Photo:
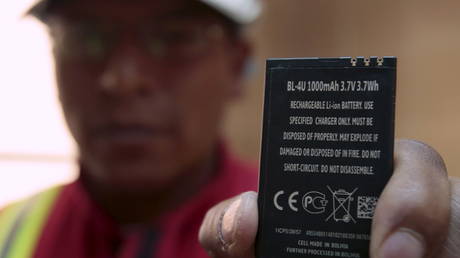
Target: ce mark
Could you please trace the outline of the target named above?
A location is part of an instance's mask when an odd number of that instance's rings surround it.
[[[296,212],[298,211],[298,208],[294,205],[298,202],[296,198],[299,194],[299,192],[297,191],[292,193],[291,193],[288,198],[288,204],[290,208],[291,209]],[[284,207],[280,206],[278,201],[280,197],[281,196],[285,194],[285,192],[281,190],[282,191],[278,191],[274,196],[274,198],[273,200],[275,208],[281,211],[284,210]]]

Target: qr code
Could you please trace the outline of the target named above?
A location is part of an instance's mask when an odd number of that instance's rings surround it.
[[[358,213],[357,217],[363,219],[372,219],[373,217],[374,211],[376,207],[378,199],[377,197],[367,196],[358,196]]]

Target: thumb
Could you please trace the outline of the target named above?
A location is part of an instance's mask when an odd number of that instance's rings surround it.
[[[230,258],[234,257],[243,258],[254,258],[254,246],[257,229],[258,220],[257,205],[257,194],[254,192],[247,192],[218,204],[208,211],[202,224],[199,233],[199,240],[201,244],[208,252],[212,257],[219,258]]]
[[[385,258],[392,258],[399,257],[404,258],[440,257],[439,252],[447,235],[450,217],[450,185],[443,160],[435,150],[425,144],[408,140],[397,141],[395,147],[395,167],[393,176],[381,196],[375,212],[372,231],[371,250],[372,257]]]

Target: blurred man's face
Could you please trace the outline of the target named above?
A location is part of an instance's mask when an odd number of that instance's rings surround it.
[[[240,70],[245,58],[246,48],[241,40],[232,38],[227,32],[222,19],[212,12],[190,0],[151,0],[127,1],[81,0],[61,8],[50,24],[54,45],[57,78],[60,96],[68,125],[80,148],[81,162],[91,177],[105,184],[128,189],[165,187],[179,177],[198,168],[211,157],[218,138],[223,109],[230,98],[238,94]]]

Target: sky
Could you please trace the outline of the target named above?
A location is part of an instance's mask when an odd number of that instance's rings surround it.
[[[52,185],[74,180],[76,168],[74,164],[75,146],[65,126],[56,94],[52,60],[50,54],[50,45],[45,27],[31,17],[23,17],[24,12],[33,4],[34,0],[16,0],[12,1],[1,1],[0,6],[0,207],[14,200],[23,198]]]

